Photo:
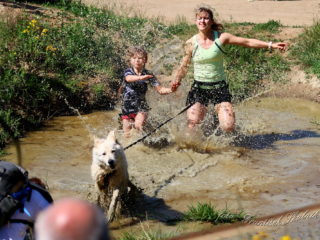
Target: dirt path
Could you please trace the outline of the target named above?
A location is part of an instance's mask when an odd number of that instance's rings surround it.
[[[201,4],[208,4],[216,10],[218,20],[241,22],[251,22],[258,23],[265,22],[269,20],[280,20],[281,23],[285,25],[292,26],[311,25],[315,19],[320,17],[320,4],[318,0],[301,0],[275,1],[267,0],[263,1],[257,0],[230,0],[226,1],[216,0],[207,0],[203,1],[199,0],[162,0],[158,1],[150,0],[118,0],[116,5],[122,5],[122,10],[126,8],[128,13],[132,12],[135,10],[140,14],[151,17],[158,16],[162,16],[165,20],[172,21],[176,20],[178,16],[183,16],[190,22],[192,22],[194,17],[193,10]],[[103,0],[83,0],[84,3],[102,6],[106,6],[111,1]]]

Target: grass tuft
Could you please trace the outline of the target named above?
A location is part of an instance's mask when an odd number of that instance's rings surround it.
[[[228,223],[232,223],[242,221],[248,218],[244,211],[236,212],[232,212],[227,208],[226,208],[222,210],[217,210],[213,205],[206,203],[199,203],[195,206],[190,206],[187,212],[184,213],[184,220],[187,221],[197,221],[210,222],[214,224]]]

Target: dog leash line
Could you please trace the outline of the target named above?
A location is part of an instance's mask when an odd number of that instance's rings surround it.
[[[127,149],[142,141],[153,133],[161,127],[178,116],[179,115],[186,111],[188,109],[193,105],[191,104],[188,105],[175,115],[172,117],[168,119],[160,124],[155,128],[141,138],[132,143],[124,148],[124,150],[128,150]]]

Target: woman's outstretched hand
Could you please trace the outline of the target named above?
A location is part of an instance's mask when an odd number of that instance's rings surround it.
[[[278,42],[280,43],[273,43],[272,45],[272,49],[279,49],[281,51],[286,51],[288,47],[288,44],[283,42]]]

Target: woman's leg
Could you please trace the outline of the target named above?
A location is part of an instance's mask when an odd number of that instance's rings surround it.
[[[218,115],[219,123],[220,128],[226,132],[230,132],[234,131],[235,125],[235,114],[233,110],[232,104],[229,102],[223,102],[221,103],[216,105],[215,108],[216,111]]]
[[[188,123],[188,127],[190,130],[195,128],[195,126],[201,122],[204,118],[205,115],[207,111],[206,107],[198,102],[197,102],[194,104],[188,109],[187,114]]]
[[[143,126],[147,118],[147,113],[145,112],[140,112],[136,115],[135,120],[135,128],[140,131],[144,130],[143,129]]]

